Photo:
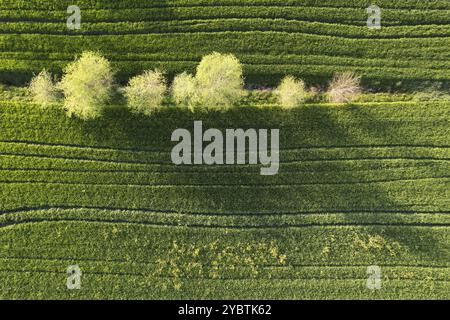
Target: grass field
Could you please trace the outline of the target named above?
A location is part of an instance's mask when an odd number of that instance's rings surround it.
[[[376,0],[382,11],[382,29],[374,30],[367,27],[369,1],[357,0],[77,0],[82,19],[80,30],[67,30],[67,7],[75,3],[67,0],[0,0],[0,299],[450,299],[450,0]],[[238,105],[228,104],[225,112],[189,105],[195,112],[173,104],[176,99],[166,92],[161,109],[147,117],[127,111],[123,87],[130,77],[157,67],[164,71],[170,86],[174,75],[186,71],[194,73],[201,58],[214,52],[235,55],[242,63],[246,86],[245,97]],[[178,128],[191,129],[201,119],[205,128],[280,129],[280,167],[277,176],[261,176],[260,165],[176,166],[171,162],[171,134]],[[97,51],[110,60],[115,73],[112,99],[99,119],[86,121],[67,116],[59,90],[65,86],[53,86],[50,76],[40,92],[56,94],[46,110],[33,103],[25,86],[44,67],[60,80],[64,68],[85,50]],[[361,77],[364,92],[349,104],[328,103],[325,87],[336,73],[352,71],[355,79]],[[282,110],[271,90],[287,74],[305,81],[306,88],[288,91],[303,95],[294,109]],[[68,267],[76,265],[82,269],[81,290],[67,289]],[[73,80],[72,86],[95,97],[109,80],[97,71],[100,85],[90,87]],[[381,289],[370,290],[368,267],[381,267]],[[197,93],[213,91],[210,87],[202,88],[199,73],[192,80]],[[211,87],[223,80],[216,74],[208,83]],[[237,94],[242,94],[242,81],[239,69]],[[75,80],[89,73],[81,71]]]
[[[124,0],[80,0],[76,2],[82,11],[82,29],[70,32],[66,26],[67,15],[66,10],[73,1],[35,0],[0,0],[0,81],[21,85],[30,79],[31,75],[45,67],[57,73],[82,50],[100,50],[114,63],[122,82],[146,69],[157,67],[165,69],[170,76],[186,70],[192,71],[203,56],[213,51],[232,52],[244,63],[247,82],[275,85],[283,75],[292,74],[312,83],[324,83],[337,71],[352,70],[362,75],[366,85],[376,88],[415,88],[436,82],[450,85],[449,65],[450,26],[448,22],[450,3],[445,0],[424,1],[410,0],[380,0],[376,2],[383,10],[383,29],[373,30],[366,27],[368,2],[360,0],[328,0],[324,1],[302,0],[160,0],[146,1]]]
[[[121,108],[111,108],[101,120],[86,122],[67,118],[62,111],[41,111],[27,102],[1,102],[0,107],[0,225],[0,298],[157,298],[250,298],[321,299],[350,298],[391,299],[414,298],[448,299],[450,290],[450,103],[419,103],[403,101],[341,105],[308,105],[288,112],[268,107],[247,106],[227,112],[196,113],[170,108],[149,118],[133,116]],[[191,128],[194,120],[204,120],[204,127],[227,128],[281,128],[280,174],[272,177],[260,177],[258,166],[175,166],[171,164],[169,138],[174,128]],[[81,290],[66,290],[66,267],[78,264],[83,271]],[[382,267],[382,290],[371,291],[367,287],[367,268],[370,264]]]

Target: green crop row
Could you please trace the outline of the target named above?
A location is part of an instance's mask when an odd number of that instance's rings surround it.
[[[448,24],[449,6],[443,1],[424,3],[412,0],[400,3],[393,1],[381,1],[377,4],[383,7],[383,29],[374,31],[366,27],[366,2],[339,1],[335,2],[295,1],[274,2],[265,0],[231,1],[223,0],[218,2],[177,0],[144,3],[133,1],[86,1],[77,3],[83,8],[82,18],[83,24],[82,30],[68,32],[66,26],[66,2],[45,1],[41,2],[0,2],[0,18],[3,22],[0,28],[0,51],[14,54],[1,60],[0,80],[11,84],[22,84],[29,81],[32,75],[44,67],[59,74],[69,58],[50,59],[48,63],[27,58],[13,57],[15,52],[32,52],[38,55],[77,55],[83,50],[101,50],[107,57],[118,53],[134,55],[134,61],[123,62],[119,59],[114,60],[121,82],[126,82],[128,78],[142,72],[144,68],[166,68],[169,76],[186,70],[192,72],[200,57],[214,51],[231,52],[237,55],[253,55],[246,63],[246,78],[249,83],[275,85],[287,72],[312,83],[324,83],[336,72],[353,68],[363,76],[365,85],[381,89],[410,88],[429,85],[429,81],[438,82],[445,87],[450,85],[447,65],[442,65],[448,58]],[[300,61],[288,58],[300,54],[316,61],[320,56],[339,57],[350,60],[333,62],[329,59],[322,64],[306,59]],[[168,56],[181,51],[179,62],[164,59],[150,62],[144,56],[151,54]],[[282,65],[277,58],[263,63],[257,57],[285,55]],[[384,65],[376,59],[391,61]],[[362,68],[361,58],[368,59]],[[402,56],[404,63],[398,61],[397,56]],[[439,61],[433,66],[431,61]]]
[[[57,169],[42,169],[38,170],[26,167],[21,167],[21,163],[15,163],[14,169],[8,170],[4,167],[0,172],[0,183],[44,183],[58,185],[97,185],[148,186],[216,186],[220,181],[220,185],[233,186],[252,186],[256,187],[273,185],[294,186],[305,185],[335,185],[352,184],[356,185],[394,181],[433,180],[437,182],[444,177],[449,178],[450,166],[448,162],[443,164],[423,165],[419,164],[415,167],[389,169],[385,168],[366,170],[349,169],[345,172],[338,172],[339,165],[335,167],[335,171],[313,171],[307,172],[289,169],[286,170],[284,165],[280,165],[280,173],[269,181],[256,174],[254,169],[249,172],[227,169],[231,171],[203,170],[202,174],[185,170],[173,170],[168,169],[154,172],[155,168],[150,168],[146,170],[136,168],[126,171],[98,171],[94,169]],[[355,159],[352,164],[359,163]]]
[[[448,254],[441,254],[448,246],[448,227],[388,226],[342,226],[270,229],[255,229],[251,228],[235,229],[195,227],[170,227],[122,222],[91,222],[74,220],[55,222],[36,222],[0,228],[0,243],[12,244],[2,252],[2,257],[41,257],[46,259],[69,258],[81,262],[91,259],[106,261],[122,261],[130,263],[157,263],[159,259],[177,258],[184,262],[188,262],[193,258],[189,252],[182,256],[184,250],[191,248],[208,251],[199,255],[198,261],[205,265],[211,264],[210,256],[227,248],[234,248],[253,259],[258,258],[253,263],[257,265],[282,267],[291,265],[368,266],[375,260],[381,265],[438,266],[448,267]],[[277,259],[261,262],[259,249],[265,250],[264,255],[270,256],[269,250],[277,251],[277,256],[286,255],[282,263]],[[379,239],[375,245],[369,243],[371,237]],[[236,266],[250,265],[244,261],[237,262]],[[322,253],[325,246],[330,247],[330,252]],[[59,239],[51,238],[61,232]],[[255,250],[248,253],[246,246]],[[174,242],[178,243],[179,248],[174,248]],[[14,235],[12,242],[7,239]],[[323,232],[317,232],[320,227]],[[178,249],[182,252],[172,252]]]
[[[248,213],[298,212],[308,208],[308,212],[323,211],[376,211],[397,210],[402,211],[447,210],[450,204],[449,195],[450,178],[437,179],[425,178],[413,180],[397,180],[367,183],[358,183],[294,185],[265,185],[257,187],[253,185],[228,186],[190,185],[185,186],[169,185],[99,185],[26,182],[18,183],[14,182],[1,184],[2,199],[1,208],[7,210],[19,207],[32,207],[45,205],[56,206],[66,205],[73,206],[95,206],[121,208],[126,204],[133,209],[175,210],[191,212]],[[223,199],[234,199],[227,202]]]
[[[147,173],[149,177],[164,174],[196,175],[205,174],[219,177],[226,175],[235,176],[239,174],[246,177],[258,175],[260,171],[258,166],[214,167],[195,167],[191,166],[181,167],[162,165],[135,164],[118,162],[79,160],[61,158],[8,155],[1,154],[0,170],[4,171],[21,172],[28,171],[53,173],[52,172],[106,173]],[[449,165],[447,160],[413,159],[399,159],[391,158],[385,159],[373,158],[364,160],[308,161],[294,162],[282,164],[280,175],[297,175],[304,174],[305,176],[314,174],[321,175],[330,174],[335,171],[345,173],[355,171],[354,176],[362,172],[372,173],[377,171],[380,176],[383,171],[390,172],[409,172],[415,170],[420,173],[429,170],[445,170]]]
[[[365,0],[323,0],[318,3],[317,0],[217,0],[212,4],[210,0],[154,0],[149,3],[130,0],[121,0],[120,2],[112,0],[80,0],[76,3],[81,7],[91,9],[100,9],[104,8],[113,9],[142,8],[175,7],[204,6],[235,6],[239,5],[258,6],[278,6],[323,7],[337,7],[366,8],[369,3]],[[28,9],[45,10],[49,9],[58,10],[63,10],[73,3],[69,0],[62,0],[58,1],[52,0],[0,0],[0,7],[10,9]],[[435,0],[426,2],[415,0],[405,0],[401,2],[394,0],[377,0],[376,4],[381,7],[386,8],[425,9],[450,9],[449,1],[443,0]]]
[[[143,224],[182,227],[246,229],[261,229],[273,230],[291,227],[298,228],[313,226],[371,225],[386,226],[398,225],[407,226],[421,225],[425,226],[430,225],[441,226],[450,225],[450,214],[431,213],[424,213],[336,213],[316,214],[312,213],[304,215],[283,214],[265,215],[256,216],[240,215],[227,216],[223,215],[202,215],[178,213],[165,213],[148,211],[114,210],[79,208],[50,208],[3,213],[0,219],[1,227],[48,221],[56,222],[65,221],[92,221],[108,223],[126,222],[130,224]]]
[[[364,284],[368,279],[342,279],[338,280],[328,279],[274,279],[270,280],[264,279],[251,280],[237,279],[219,281],[215,279],[203,279],[195,281],[185,281],[182,292],[167,285],[172,280],[154,277],[132,276],[124,276],[107,274],[89,273],[83,280],[88,283],[83,290],[68,290],[64,286],[67,276],[62,274],[37,271],[28,271],[15,274],[11,272],[5,273],[0,273],[1,289],[4,297],[15,299],[67,299],[114,299],[119,300],[125,297],[129,299],[155,299],[170,300],[211,299],[232,300],[238,297],[250,300],[257,300],[261,297],[269,300],[284,299],[315,299],[322,300],[332,297],[336,299],[394,299],[419,300],[448,299],[449,283],[444,281],[435,281],[431,278],[425,276],[422,280],[384,280],[385,288],[382,292],[372,292]],[[399,273],[403,272],[420,276],[417,269],[397,269]],[[19,287],[30,288],[29,291],[13,289]],[[325,272],[327,269],[317,269]],[[358,274],[364,274],[365,269]],[[170,289],[160,289],[169,287]]]
[[[275,249],[281,255],[286,255],[285,264],[274,261],[253,261],[258,265],[272,266],[307,265],[368,265],[375,260],[381,264],[418,266],[422,265],[439,266],[448,266],[448,254],[443,256],[442,251],[448,248],[449,235],[447,226],[339,226],[331,226],[296,228],[246,228],[238,229],[195,227],[167,227],[122,221],[110,222],[89,222],[89,217],[85,217],[85,221],[47,221],[30,223],[0,228],[0,243],[5,244],[12,244],[2,252],[2,257],[41,257],[47,259],[62,257],[82,260],[93,259],[108,261],[122,261],[130,263],[155,263],[159,259],[166,259],[171,257],[174,242],[185,249],[199,247],[203,252],[209,245],[211,250],[199,256],[200,263],[208,265],[208,254],[216,251],[215,245],[221,248],[233,247],[240,249],[251,256],[258,256],[259,252],[255,250],[248,252],[244,249],[247,245],[252,249],[257,249],[257,244],[268,244],[263,253],[268,255],[270,249]],[[379,238],[379,242],[374,245],[368,242],[370,236]],[[186,256],[176,257],[188,261],[193,257],[186,253]],[[327,245],[332,249],[328,254],[322,252]],[[236,266],[246,265],[245,261],[236,262]]]
[[[220,281],[213,279],[186,281],[183,291],[174,289],[160,290],[161,287],[167,288],[168,279],[133,276],[124,276],[92,273],[86,276],[88,284],[83,291],[75,290],[67,290],[63,285],[67,279],[65,275],[35,271],[21,273],[15,276],[8,272],[6,276],[0,275],[6,297],[17,299],[77,299],[113,299],[120,300],[125,296],[130,299],[168,299],[185,300],[196,299],[203,300],[213,299],[232,300],[236,297],[242,297],[242,299],[257,300],[261,297],[269,300],[284,299],[314,299],[323,300],[332,297],[339,299],[395,299],[418,300],[448,299],[449,282],[433,282],[433,278],[419,281],[398,280],[385,280],[386,289],[381,293],[369,291],[364,285],[366,279],[353,280],[305,279],[283,280],[276,279],[268,280],[248,280],[238,279]],[[10,289],[20,287],[28,283],[33,283],[31,291],[21,291]],[[399,270],[411,273],[417,271]],[[42,279],[37,281],[32,279]]]
[[[217,6],[211,7],[207,6],[187,7],[148,8],[128,9],[112,9],[82,10],[83,22],[117,22],[159,21],[226,18],[262,18],[298,20],[364,25],[366,25],[368,15],[365,8],[340,7],[336,8],[328,7],[252,6],[238,5],[240,6]],[[384,9],[383,14],[383,24],[388,25],[441,24],[446,24],[450,10],[444,9],[431,10],[413,9]],[[25,21],[58,22],[65,23],[68,16],[66,10],[53,11],[49,10],[3,10],[0,14],[1,21]]]
[[[421,25],[387,26],[375,32],[364,26],[346,25],[340,24],[280,19],[246,18],[228,18],[226,19],[213,19],[169,21],[162,21],[154,22],[150,21],[128,22],[83,22],[83,27],[75,32],[68,30],[66,24],[59,22],[5,22],[0,25],[0,34],[12,33],[55,34],[74,35],[72,34],[95,35],[166,33],[219,32],[230,31],[270,31],[302,33],[343,37],[350,38],[385,38],[392,39],[402,37],[406,38],[429,37],[450,37],[450,31],[448,25]]]
[[[2,102],[0,110],[0,116],[2,120],[2,129],[0,133],[0,140],[11,140],[45,142],[55,144],[89,146],[97,147],[168,151],[167,140],[175,128],[192,128],[194,120],[202,120],[205,127],[220,128],[255,128],[264,127],[281,129],[280,143],[283,149],[316,146],[332,146],[339,147],[363,145],[368,147],[377,145],[392,146],[398,145],[421,146],[450,146],[450,138],[447,133],[450,110],[450,103],[437,103],[429,104],[410,102],[356,104],[339,106],[331,105],[309,105],[290,111],[271,108],[243,107],[225,114],[218,112],[191,112],[170,107],[157,113],[150,119],[142,119],[129,114],[125,109],[117,108],[108,110],[103,118],[94,123],[89,123],[65,118],[63,110],[53,110],[42,113],[37,107],[26,103],[12,103]],[[133,123],[133,129],[126,130],[126,123]],[[419,134],[427,131],[427,135]]]
[[[135,224],[134,223],[55,222],[42,222],[15,226],[13,240],[9,227],[0,229],[0,242],[9,244],[2,253],[1,292],[4,297],[44,297],[99,298],[125,297],[135,298],[194,297],[265,297],[269,298],[348,297],[390,297],[409,296],[418,298],[434,296],[442,298],[448,296],[448,256],[442,256],[448,241],[448,230],[444,228],[402,227],[321,227],[319,234],[315,228],[294,228],[279,230],[235,230],[180,227],[161,227]],[[367,280],[366,269],[375,262],[382,266],[384,291],[372,294],[365,286]],[[66,267],[77,263],[85,273],[82,282],[83,290],[71,292],[65,287]],[[248,288],[239,290],[230,283],[248,284],[252,288],[259,289],[256,296]],[[247,262],[231,266],[238,256],[245,257]],[[189,262],[197,263],[202,267],[189,267]],[[290,288],[306,289],[295,293]],[[54,237],[61,233],[57,245]],[[107,240],[108,246],[100,245]],[[198,257],[192,254],[198,250]]]
[[[411,146],[446,147],[450,146],[450,138],[448,134],[448,126],[450,111],[450,104],[446,102],[428,104],[411,102],[375,103],[344,105],[308,105],[289,111],[285,111],[271,107],[263,108],[251,106],[245,106],[226,113],[214,112],[200,112],[192,113],[188,111],[170,107],[157,113],[150,119],[137,117],[118,107],[108,110],[101,119],[93,123],[87,123],[72,119],[66,119],[63,110],[50,110],[44,113],[35,106],[25,103],[15,103],[1,102],[0,107],[0,119],[2,120],[1,141],[32,141],[54,144],[97,147],[163,151],[171,151],[166,142],[176,128],[192,128],[194,120],[202,120],[205,127],[218,128],[280,128],[280,144],[283,149],[320,146],[326,147],[365,146]],[[133,123],[132,129],[128,127],[128,123]]]
[[[332,280],[359,279],[368,270],[362,266],[343,266],[297,265],[295,266],[291,265],[286,267],[272,266],[268,266],[260,269],[259,279],[265,278],[266,276],[270,275],[275,279],[281,280],[290,277],[294,277],[302,279],[311,279],[318,278]],[[127,264],[122,261],[105,261],[92,259],[82,261],[83,267],[85,274],[97,273],[123,275],[132,275],[139,276],[150,275],[149,269],[155,266],[150,263],[141,263]],[[385,280],[423,280],[427,278],[430,280],[444,281],[448,271],[446,268],[435,266],[423,266],[419,267],[407,266],[384,266]],[[13,269],[22,264],[24,270],[35,272],[44,271],[63,275],[64,271],[67,267],[67,262],[57,260],[30,258],[21,260],[12,258],[13,259],[0,259],[5,266]],[[238,265],[235,269],[241,271],[246,267]],[[232,279],[231,273],[227,279]],[[41,268],[37,269],[39,263]]]
[[[446,60],[436,60],[432,61],[421,59],[407,59],[403,60],[383,59],[368,59],[345,57],[335,57],[323,55],[295,55],[291,54],[287,55],[256,55],[243,53],[237,55],[238,59],[245,65],[256,65],[260,64],[273,65],[325,65],[347,67],[365,67],[380,68],[384,67],[391,68],[413,68],[419,65],[423,68],[434,69],[438,70],[450,67],[450,62]],[[107,53],[105,56],[110,60],[123,63],[133,63],[137,62],[158,63],[165,61],[173,63],[198,63],[202,57],[194,54],[184,54],[180,53],[176,54],[160,54],[156,53],[150,54],[143,53],[139,54],[127,53]],[[32,63],[38,61],[48,61],[49,65],[53,60],[57,63],[65,62],[67,63],[74,59],[74,54],[66,53],[48,52],[40,52],[36,53],[30,52],[0,52],[0,59],[7,60],[29,61]]]
[[[282,53],[288,55],[300,52],[306,55],[350,56],[356,58],[393,58],[402,55],[406,60],[417,59],[432,59],[445,60],[448,55],[445,38],[441,39],[432,38],[424,39],[348,39],[289,33],[267,32],[227,32],[223,33],[202,33],[159,35],[90,36],[86,37],[81,36],[7,35],[0,36],[0,50],[5,51],[61,52],[74,55],[82,50],[99,50],[105,53],[116,52],[140,54],[163,53],[173,52],[173,48],[190,56],[207,54],[213,51],[232,52],[238,54],[253,54],[258,51],[258,55],[270,54],[276,57]],[[245,64],[246,81],[275,84],[284,74],[292,74],[302,77],[311,82],[323,82],[337,71],[353,69],[361,74],[370,83],[386,81],[385,87],[394,84],[401,86],[403,82],[423,82],[430,80],[449,82],[449,75],[446,69],[430,70],[427,66],[421,67],[419,63],[414,67],[406,68],[339,66],[306,64],[302,65],[294,64],[281,65],[276,64]],[[119,77],[123,82],[130,76],[140,72],[144,69],[158,67],[166,69],[169,75],[185,71],[194,71],[196,66],[194,61],[177,62],[169,61],[154,62],[148,61],[130,61],[126,62],[112,61],[119,71]],[[67,61],[46,61],[14,60],[2,60],[1,79],[13,81],[13,76],[27,78],[44,67],[57,72],[65,66]]]
[[[289,147],[280,149],[280,160],[281,164],[304,161],[318,161],[356,159],[364,159],[372,157],[383,159],[384,158],[417,158],[417,159],[434,157],[438,160],[450,159],[450,146],[442,146],[400,145],[384,145],[380,144],[371,146],[359,145],[340,146]],[[86,161],[113,162],[119,162],[134,164],[155,164],[166,165],[170,164],[170,149],[175,143],[168,143],[167,147],[167,151],[143,151],[122,149],[107,149],[71,146],[55,146],[42,144],[30,141],[29,143],[4,142],[0,141],[0,150],[3,154],[53,158],[63,158]],[[292,136],[287,137],[288,133],[284,133],[280,140],[282,145],[289,143]],[[167,142],[168,137],[161,137],[161,143]],[[247,157],[250,152],[255,153],[255,149],[244,153]],[[198,153],[200,151],[193,150],[190,154]],[[290,130],[285,127],[280,130]]]

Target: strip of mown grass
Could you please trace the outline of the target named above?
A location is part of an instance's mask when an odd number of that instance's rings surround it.
[[[426,103],[404,102],[368,103],[345,105],[309,105],[290,111],[283,111],[272,106],[246,106],[225,113],[201,111],[194,113],[171,107],[148,118],[133,116],[120,107],[111,108],[100,121],[84,122],[67,118],[61,110],[41,111],[33,104],[1,102],[0,111],[0,294],[1,298],[171,298],[284,298],[289,299],[358,298],[377,299],[424,298],[447,299],[450,280],[450,187],[450,103]],[[205,128],[280,128],[281,160],[279,176],[261,178],[258,166],[195,166],[177,167],[170,164],[171,134],[175,128],[192,128],[193,120],[203,120]],[[77,264],[83,269],[82,290],[74,292],[66,289],[66,267]],[[370,264],[382,267],[382,290],[374,292],[366,288],[367,268]]]

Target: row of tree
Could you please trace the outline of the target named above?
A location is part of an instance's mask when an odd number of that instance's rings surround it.
[[[117,92],[123,94],[127,101],[127,106],[132,112],[148,115],[161,108],[167,101],[190,108],[193,112],[196,107],[204,107],[218,109],[227,109],[238,104],[245,97],[243,70],[242,65],[236,57],[230,54],[213,53],[204,57],[198,66],[195,76],[185,72],[176,76],[169,88],[163,72],[159,70],[149,70],[140,75],[131,78],[127,86],[123,88],[115,86],[114,75],[110,62],[99,53],[87,51],[82,53],[80,57],[65,68],[61,81],[55,81],[51,74],[44,70],[32,79],[30,86],[30,91],[35,102],[44,107],[56,105],[62,100],[69,116],[74,116],[87,120],[99,117]],[[311,93],[307,89],[304,82],[292,76],[286,76],[278,87],[272,92],[280,106],[286,108],[291,108],[302,105]],[[360,78],[351,72],[346,72],[335,75],[328,88],[327,97],[332,102],[350,102],[360,91]]]

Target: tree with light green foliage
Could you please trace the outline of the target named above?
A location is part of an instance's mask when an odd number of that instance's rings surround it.
[[[163,73],[157,69],[153,71],[145,71],[144,74],[136,76],[130,80],[128,86],[124,89],[124,93],[127,99],[127,107],[134,113],[139,113],[148,116],[152,114],[156,110],[162,106],[167,88],[166,80]]]
[[[48,71],[44,69],[37,75],[31,80],[29,87],[29,91],[31,95],[34,102],[38,104],[43,108],[46,108],[55,103],[58,102],[58,91],[57,87],[54,82],[52,76]]]
[[[305,101],[307,97],[307,93],[305,87],[305,83],[301,80],[299,80],[292,76],[286,76],[281,82],[277,89],[274,92],[278,102],[283,108],[293,108],[298,106]]]
[[[176,76],[173,81],[172,88],[172,99],[176,104],[188,106],[193,112],[193,102],[197,93],[197,88],[196,79],[190,74],[184,72]]]
[[[71,63],[65,68],[63,77],[60,84],[65,96],[64,106],[69,116],[75,116],[85,120],[94,119],[100,117],[111,97],[113,90],[113,72],[108,60],[99,54],[94,52],[87,51],[82,53],[79,59]]]
[[[245,94],[243,87],[244,83],[243,76],[243,69],[241,64],[237,58],[231,54],[221,54],[216,52],[204,57],[198,67],[196,76],[197,92],[195,96],[194,103],[208,108],[212,108],[225,109],[229,108],[241,100]]]

